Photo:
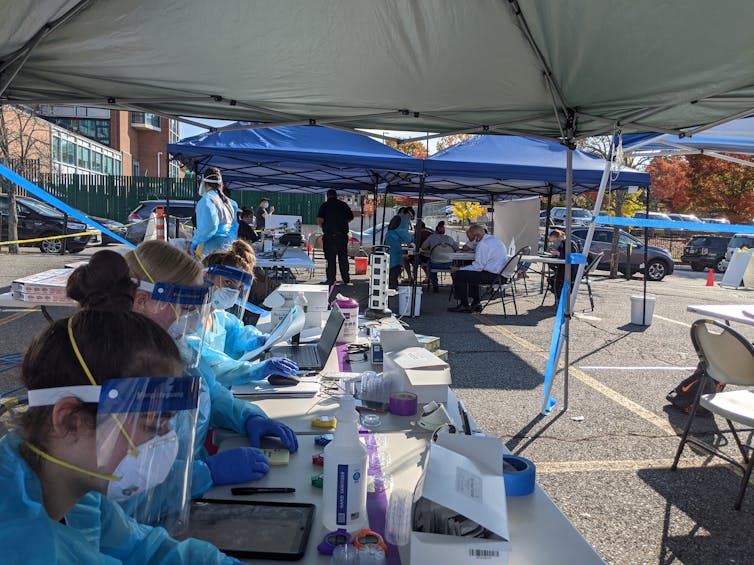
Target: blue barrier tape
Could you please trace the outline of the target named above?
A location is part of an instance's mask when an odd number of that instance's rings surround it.
[[[671,230],[684,231],[727,233],[741,233],[754,234],[754,225],[726,224],[719,224],[679,221],[657,220],[651,220],[636,218],[627,218],[611,216],[598,216],[597,221],[597,225],[609,225],[623,227],[642,227]]]
[[[523,457],[511,454],[507,454],[503,456],[503,476],[506,496],[525,496],[530,494],[534,491],[536,482],[536,468],[533,462]]]
[[[562,337],[562,329],[564,318],[566,304],[569,291],[570,283],[566,280],[563,285],[557,309],[552,335],[548,360],[545,371],[542,413],[548,415],[556,403],[556,399],[550,395],[552,384],[557,363],[558,352],[560,349],[560,344]]]
[[[132,248],[137,247],[132,243],[93,220],[81,212],[73,208],[67,204],[0,163],[0,175],[33,195],[37,198],[47,203],[71,217],[75,218],[91,226],[114,239]]]

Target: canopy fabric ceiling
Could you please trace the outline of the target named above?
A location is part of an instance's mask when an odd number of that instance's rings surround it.
[[[336,124],[342,127],[435,132],[503,133],[558,138],[622,132],[675,132],[750,115],[754,107],[754,1],[728,0],[722,4],[703,0],[581,0],[573,3],[548,0],[437,0],[376,2],[372,0],[225,0],[216,3],[203,0],[40,0],[21,2],[4,1],[0,21],[0,93],[8,103],[72,103],[158,112],[166,115],[247,120],[275,125]],[[54,20],[79,9],[61,22]]]
[[[642,134],[631,134],[623,136],[623,145],[625,152],[637,147],[636,152],[647,153],[657,152],[681,154],[685,152],[714,151],[743,154],[754,154],[754,118],[745,118],[724,124],[695,135],[682,137],[666,135]]]
[[[209,166],[219,167],[231,189],[322,191],[328,188],[343,190],[372,190],[375,184],[385,182],[393,193],[414,194],[420,191],[424,174],[424,192],[448,197],[490,195],[527,196],[561,192],[565,190],[567,148],[556,142],[512,136],[475,136],[426,160],[416,159],[364,135],[316,126],[291,126],[287,127],[223,131],[199,135],[168,146],[168,152],[184,164],[195,166],[200,172]],[[599,185],[606,161],[575,150],[573,156],[574,191],[579,192],[596,189]],[[649,175],[625,168],[611,180],[614,188],[649,184]]]

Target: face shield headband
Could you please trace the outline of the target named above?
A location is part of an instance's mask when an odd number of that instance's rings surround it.
[[[234,267],[223,265],[212,265],[208,268],[207,275],[213,285],[210,301],[213,308],[217,310],[226,310],[242,320],[246,305],[253,281],[253,274]]]

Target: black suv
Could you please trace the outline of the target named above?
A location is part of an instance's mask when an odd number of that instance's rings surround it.
[[[18,236],[20,240],[33,239],[52,236],[63,235],[64,229],[64,214],[45,203],[30,197],[22,196],[17,196],[16,201],[18,224]],[[0,194],[0,240],[8,241],[8,221],[9,203],[7,194]],[[56,239],[27,244],[29,246],[38,246],[43,253],[60,253],[63,243],[63,239]],[[66,249],[72,253],[78,253],[85,248],[90,239],[91,235],[85,235],[66,239]],[[68,219],[66,233],[87,232],[87,225],[74,219]]]
[[[686,264],[690,265],[693,271],[700,271],[711,268],[718,272],[724,272],[725,268],[724,259],[731,236],[721,236],[705,235],[690,238],[685,245],[681,259],[682,264]]]

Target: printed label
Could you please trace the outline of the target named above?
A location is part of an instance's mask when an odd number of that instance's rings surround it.
[[[469,557],[475,559],[488,559],[499,558],[500,552],[496,550],[482,549],[469,549]]]
[[[336,511],[336,524],[341,525],[347,525],[348,507],[348,488],[349,474],[348,465],[338,465],[337,470],[337,488]]]
[[[456,468],[456,491],[476,501],[481,501],[482,497],[482,481],[480,477],[462,468]]]

